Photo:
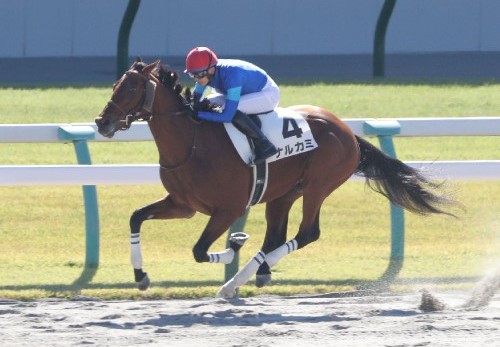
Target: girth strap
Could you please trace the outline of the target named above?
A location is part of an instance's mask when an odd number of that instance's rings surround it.
[[[267,161],[265,161],[253,166],[253,184],[252,189],[247,207],[248,208],[259,203],[267,188],[268,176],[268,165]]]

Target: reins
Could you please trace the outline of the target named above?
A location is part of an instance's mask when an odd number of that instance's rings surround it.
[[[198,128],[196,123],[191,117],[189,118],[192,122],[193,126],[193,136],[189,154],[185,159],[178,164],[169,167],[164,165],[160,164],[160,169],[166,172],[171,172],[180,168],[187,164],[193,157],[196,150],[196,143]],[[183,99],[183,103],[184,109],[180,111],[167,112],[161,113],[156,113],[153,115],[152,111],[151,111],[147,120],[148,122],[154,117],[161,116],[165,116],[172,117],[185,115],[185,114],[190,112],[187,101]],[[147,80],[150,81],[150,79]]]
[[[192,117],[188,119],[191,120],[193,125],[193,136],[189,154],[183,161],[176,165],[170,167],[160,164],[160,169],[166,172],[171,172],[182,167],[188,163],[194,155],[196,150],[196,146],[197,132],[198,128],[196,123]],[[183,99],[184,109],[179,111],[160,113],[154,114],[154,116],[167,116],[171,117],[184,115],[190,112],[188,108],[188,104]],[[152,113],[150,118],[154,118]]]
[[[194,154],[196,150],[196,144],[197,132],[198,128],[194,122],[193,123],[194,132],[189,155],[181,162],[178,164],[170,167],[160,164],[160,169],[164,170],[166,172],[171,172],[182,167],[187,164],[194,155]]]

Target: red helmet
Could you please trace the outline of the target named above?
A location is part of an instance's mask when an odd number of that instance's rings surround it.
[[[185,73],[192,72],[198,72],[206,70],[216,65],[218,59],[216,55],[213,51],[206,47],[196,47],[189,52],[186,59],[186,66]]]

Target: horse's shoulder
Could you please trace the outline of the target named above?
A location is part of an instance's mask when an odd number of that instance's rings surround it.
[[[206,121],[202,121],[197,125],[202,136],[201,136],[208,144],[212,144],[216,145],[215,147],[219,146],[222,143],[226,141],[230,141],[229,137],[225,128],[224,123]]]

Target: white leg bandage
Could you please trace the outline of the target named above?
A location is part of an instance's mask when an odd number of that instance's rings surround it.
[[[133,266],[134,269],[141,269],[142,267],[142,255],[140,243],[140,234],[138,233],[131,233],[131,262]]]
[[[215,253],[208,253],[210,263],[220,263],[229,264],[233,261],[234,255],[234,250],[230,248],[229,248],[225,250],[226,251]]]
[[[298,244],[296,240],[291,240],[266,255],[265,260],[269,266],[270,267],[274,266],[276,264],[285,256],[298,249]]]
[[[265,259],[265,254],[262,252],[258,252],[228,283],[225,285],[229,285],[233,288],[237,288],[247,283],[252,276],[256,273],[258,269]]]

